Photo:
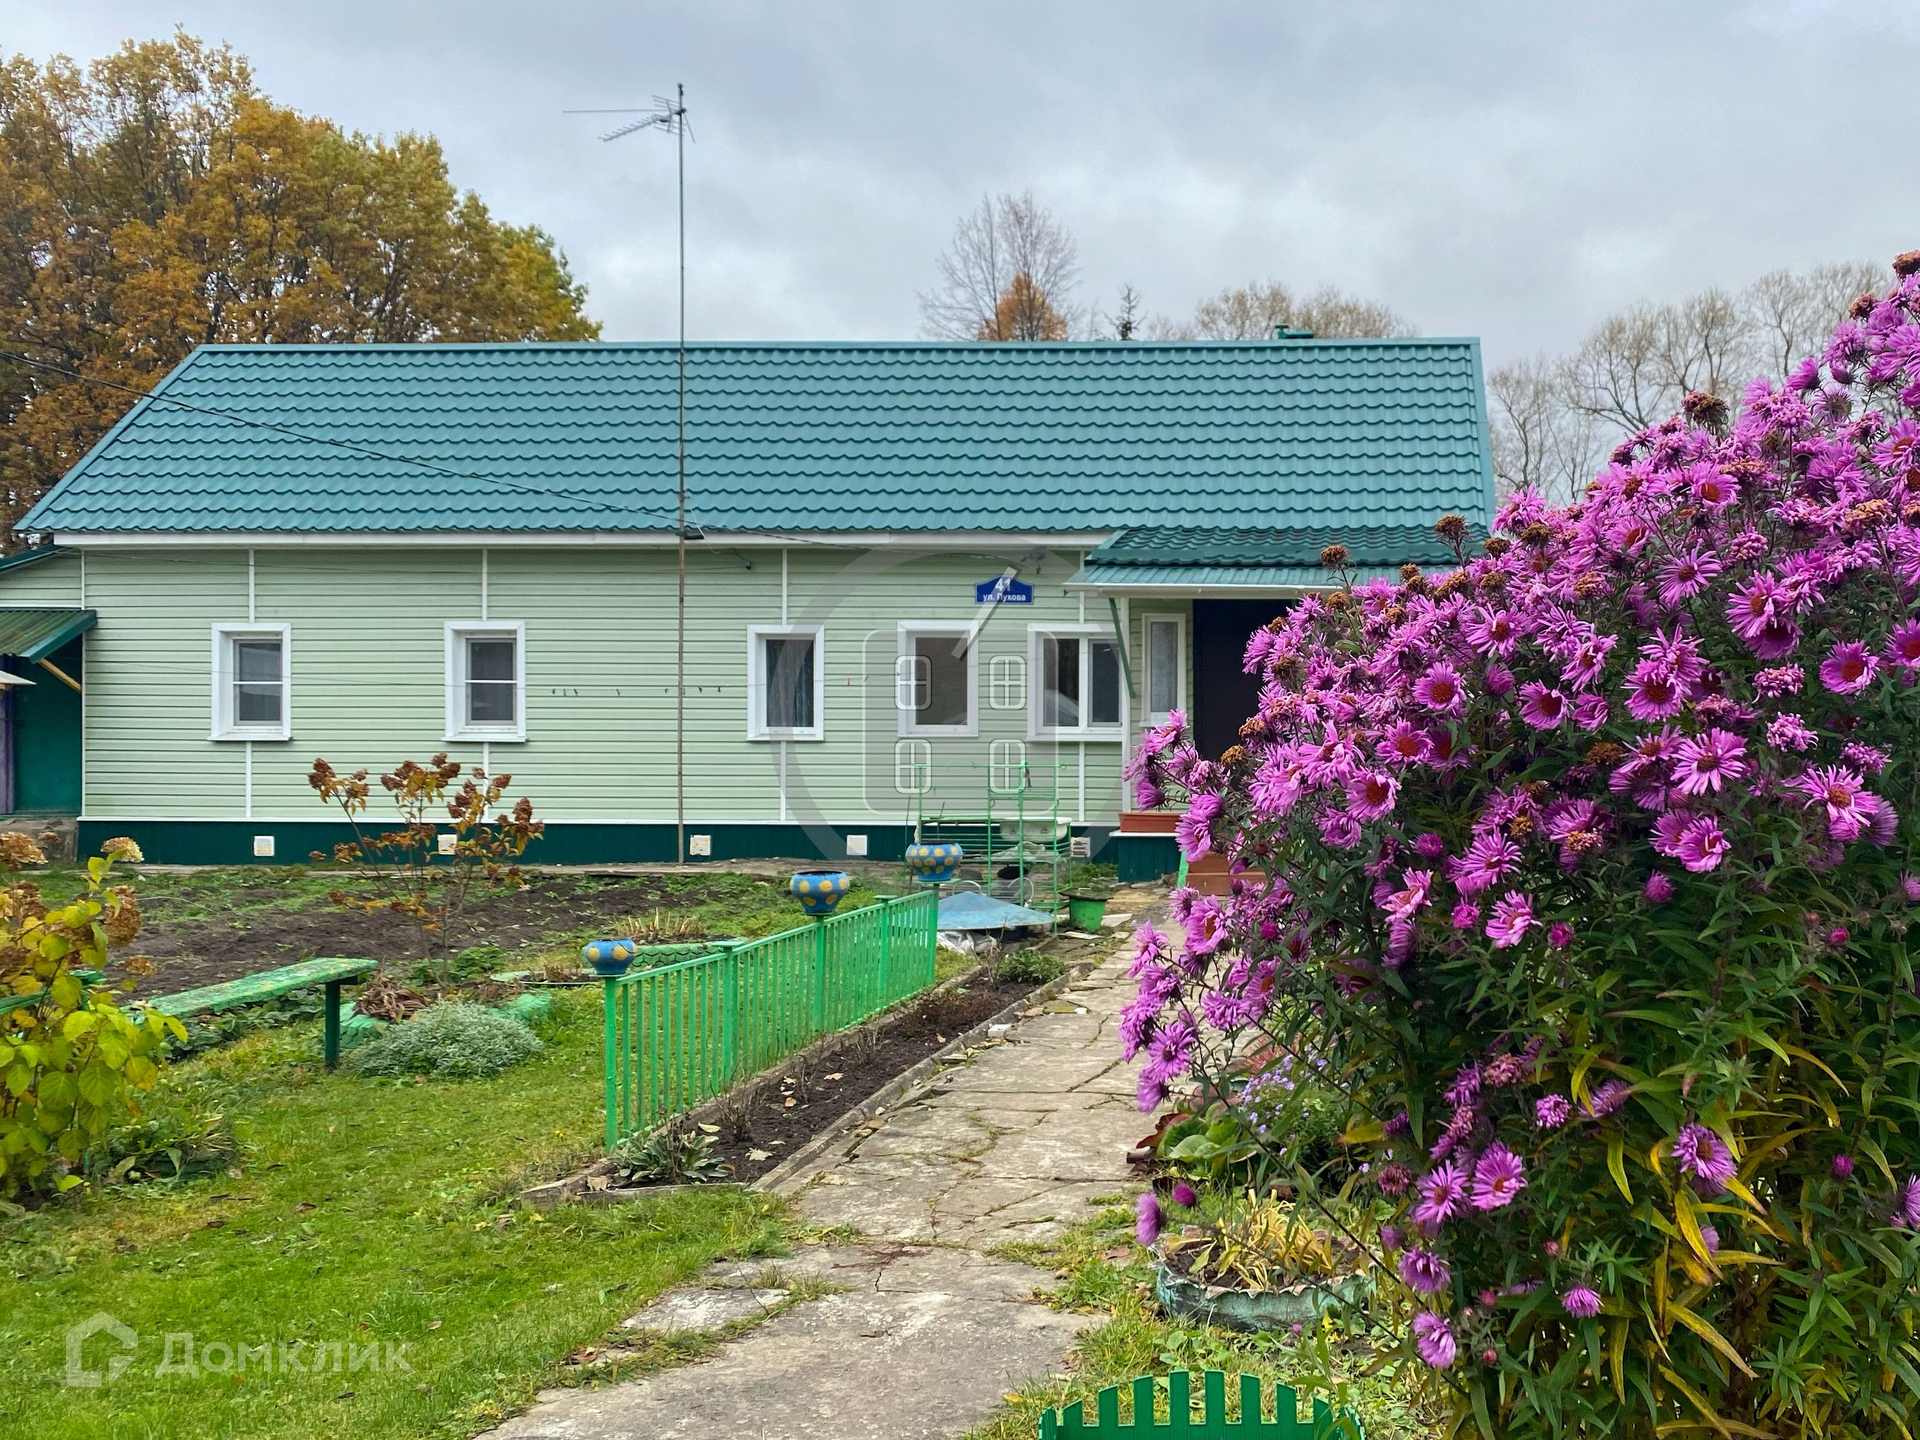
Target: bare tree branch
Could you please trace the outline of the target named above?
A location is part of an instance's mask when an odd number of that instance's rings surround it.
[[[968,339],[1061,339],[1080,319],[1071,297],[1079,276],[1076,244],[1064,225],[1027,192],[982,198],[979,207],[958,221],[949,245],[937,263],[942,283],[932,291],[920,294],[923,332],[931,338]]]

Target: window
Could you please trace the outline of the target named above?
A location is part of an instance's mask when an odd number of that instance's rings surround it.
[[[212,738],[216,740],[284,740],[290,738],[290,629],[281,623],[213,626],[212,677]]]
[[[520,622],[449,622],[446,628],[446,738],[450,740],[517,741],[525,740],[524,625]]]
[[[748,738],[756,740],[818,740],[823,738],[823,628],[816,626],[766,626],[748,627]]]
[[[990,661],[990,706],[996,710],[1024,710],[1027,703],[1026,691],[1027,661],[1023,655],[1000,655]]]
[[[976,695],[977,654],[969,622],[902,622],[899,627],[899,653],[896,662],[896,704],[901,736],[971,736],[977,734]]]
[[[1121,670],[1118,648],[1111,630],[1093,626],[1062,626],[1031,631],[1032,665],[1038,676],[1038,705],[1029,710],[1032,737],[1118,739],[1121,710]]]
[[[1145,685],[1143,722],[1148,725],[1164,724],[1173,710],[1181,708],[1185,684],[1185,620],[1176,615],[1148,615],[1143,618]]]

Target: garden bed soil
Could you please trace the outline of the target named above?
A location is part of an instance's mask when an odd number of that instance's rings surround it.
[[[871,1043],[858,1040],[859,1031],[844,1032],[838,1044],[815,1053],[804,1067],[792,1063],[775,1069],[734,1096],[736,1104],[702,1107],[710,1122],[722,1124],[722,1133],[714,1137],[714,1152],[734,1167],[733,1181],[750,1182],[780,1165],[787,1157],[898,1076],[1036,988],[1032,981],[993,982],[984,971],[979,978],[931,995],[870,1030],[875,1038]]]
[[[369,913],[321,900],[304,908],[237,908],[229,917],[168,920],[163,911],[151,917],[127,952],[151,959],[156,971],[140,983],[139,995],[162,995],[227,981],[320,956],[362,957],[408,965],[420,955],[420,931],[407,917],[383,908]],[[661,907],[682,909],[700,905],[707,897],[701,890],[671,889],[663,877],[636,877],[608,883],[571,875],[535,875],[519,890],[474,895],[447,936],[450,953],[485,942],[508,952],[535,947],[548,937],[575,931],[596,920],[613,921]],[[232,891],[234,901],[272,902],[281,892],[265,887]]]

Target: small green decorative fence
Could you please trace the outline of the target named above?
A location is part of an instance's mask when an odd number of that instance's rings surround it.
[[[725,1090],[830,1032],[851,1026],[934,983],[937,894],[926,891],[829,916],[763,939],[686,948],[699,954],[605,980],[605,1140],[609,1147]]]
[[[1324,1400],[1314,1399],[1311,1420],[1299,1419],[1297,1394],[1290,1386],[1274,1384],[1271,1418],[1265,1406],[1262,1381],[1256,1376],[1238,1375],[1239,1415],[1228,1420],[1226,1374],[1218,1371],[1203,1372],[1203,1412],[1197,1420],[1192,1414],[1191,1371],[1173,1371],[1166,1378],[1167,1416],[1161,1419],[1155,1412],[1156,1377],[1144,1376],[1132,1381],[1132,1416],[1123,1424],[1120,1418],[1120,1387],[1107,1387],[1096,1394],[1094,1420],[1088,1421],[1081,1402],[1042,1412],[1038,1429],[1040,1440],[1144,1440],[1148,1437],[1179,1436],[1194,1440],[1364,1440],[1364,1432],[1351,1410],[1333,1410]]]

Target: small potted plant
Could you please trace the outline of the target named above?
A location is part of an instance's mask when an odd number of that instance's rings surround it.
[[[1115,881],[1092,867],[1086,867],[1069,878],[1065,887],[1070,923],[1074,929],[1089,932],[1098,932],[1104,920],[1105,908],[1116,887]]]
[[[1290,1202],[1251,1193],[1229,1200],[1211,1224],[1184,1227],[1181,1235],[1168,1235],[1159,1243],[1156,1294],[1171,1315],[1246,1331],[1277,1330],[1315,1321],[1331,1310],[1362,1302],[1372,1290],[1367,1259],[1347,1237],[1335,1231],[1315,1228]]]

